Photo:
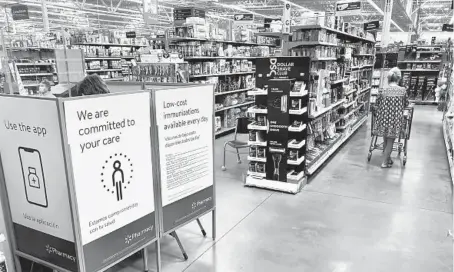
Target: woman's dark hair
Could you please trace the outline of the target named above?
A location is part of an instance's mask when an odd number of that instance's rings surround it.
[[[96,74],[92,74],[94,75],[89,75],[85,77],[82,81],[78,83],[77,90],[77,96],[87,95],[104,94],[110,93],[105,82]]]

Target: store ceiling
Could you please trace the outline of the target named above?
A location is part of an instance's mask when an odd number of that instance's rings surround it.
[[[420,17],[420,23],[423,31],[441,31],[442,24],[446,24],[450,22],[453,17],[452,0],[427,0],[421,1],[415,0],[415,6],[421,8],[419,15]]]
[[[180,7],[193,6],[207,10],[207,14],[212,20],[231,19],[234,13],[254,12],[257,23],[262,23],[264,17],[281,17],[283,4],[287,2],[292,4],[293,16],[298,17],[306,12],[317,12],[332,11],[336,1],[330,0],[221,0],[217,2],[202,0],[173,0],[159,1],[159,24],[152,26],[145,26],[141,14],[142,0],[47,0],[48,6],[51,31],[55,31],[63,28],[79,28],[112,29],[127,30],[134,29],[140,32],[144,31],[148,32],[171,27],[172,23],[172,8]],[[406,1],[423,1],[421,7],[421,16],[426,29],[436,30],[435,25],[445,23],[452,17],[452,10],[446,10],[451,0],[394,0],[392,19],[392,31],[407,31],[411,23],[410,19],[405,10]],[[16,3],[29,5],[31,20],[14,22],[19,28],[34,32],[42,30],[41,0],[0,0],[0,6],[4,7]],[[349,17],[348,20],[354,23],[361,23],[369,21],[383,19],[382,13],[384,0],[362,0],[364,5],[362,16]],[[6,21],[5,14],[0,12],[0,21]]]

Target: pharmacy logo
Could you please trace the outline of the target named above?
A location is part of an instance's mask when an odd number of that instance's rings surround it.
[[[138,232],[132,233],[133,234],[128,234],[125,238],[125,244],[129,245],[130,244],[137,239],[143,236],[143,235],[148,233],[154,229],[154,225],[151,225],[146,228]]]
[[[133,164],[130,158],[126,155],[122,153],[115,153],[106,160],[105,161],[102,167],[101,176],[101,183],[106,192],[111,194],[115,197],[117,201],[121,201],[123,198],[123,194],[124,190],[128,188],[132,182],[133,176]]]
[[[47,244],[45,248],[46,248],[47,253],[51,255],[51,254],[56,255],[74,262],[76,262],[76,257],[73,256],[69,254],[62,252],[59,250],[53,247],[48,244]]]
[[[194,210],[200,207],[201,206],[205,206],[211,201],[212,201],[213,198],[212,197],[208,197],[208,198],[194,202],[192,204],[192,210]]]

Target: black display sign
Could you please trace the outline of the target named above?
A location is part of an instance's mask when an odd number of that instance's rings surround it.
[[[431,45],[434,45],[436,40],[436,37],[435,36],[431,38]]]
[[[385,62],[385,67],[383,68],[392,68],[397,67],[398,53],[387,53],[386,55]]]
[[[289,115],[289,111],[290,99],[289,95],[292,81],[284,79],[284,80],[275,79],[268,82],[267,108],[268,114],[269,130],[267,134],[267,143],[268,149],[266,167],[266,179],[285,182],[287,181],[287,171],[288,133],[289,135],[288,129],[290,120]]]
[[[269,58],[260,58],[256,59],[256,79],[257,87],[262,87],[271,79],[294,79],[298,81],[305,81],[309,79],[310,61],[310,57],[271,57]]]
[[[453,24],[443,24],[442,29],[442,31],[447,32],[453,32]]]
[[[28,6],[19,4],[17,5],[12,5],[11,7],[11,11],[13,20],[24,20],[29,19],[28,8]]]
[[[165,34],[158,34],[157,33],[156,38],[165,38],[166,37]]]
[[[374,69],[379,69],[383,68],[384,57],[384,53],[377,53],[375,57]]]
[[[134,31],[129,31],[131,32],[126,32],[126,37],[129,38],[136,38],[136,32]]]
[[[271,23],[275,20],[271,18],[264,18],[264,28],[267,29],[265,28],[269,28],[271,27]]]
[[[241,14],[235,14],[234,17],[234,21],[253,21],[254,19],[254,18],[253,14],[247,13],[243,13]]]
[[[380,25],[380,21],[376,20],[378,21],[373,21],[366,23],[364,23],[364,30],[368,31],[373,30],[379,29]]]

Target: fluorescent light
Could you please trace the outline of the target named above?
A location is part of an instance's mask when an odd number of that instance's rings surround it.
[[[226,4],[215,2],[213,3],[220,6],[227,8],[232,9],[244,12],[249,13],[262,17],[269,17],[269,16],[252,11],[247,9],[232,5]]]
[[[383,10],[374,3],[373,0],[367,0],[367,2],[371,5],[382,15],[384,15],[384,14]],[[394,22],[395,21],[391,19],[391,23],[402,32],[404,32],[404,30]]]

